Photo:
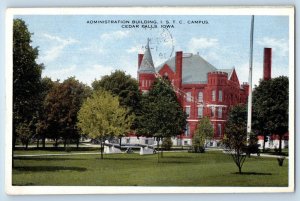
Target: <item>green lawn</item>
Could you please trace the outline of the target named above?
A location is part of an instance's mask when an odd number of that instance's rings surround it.
[[[12,177],[13,185],[58,185],[121,186],[288,186],[288,160],[285,160],[282,167],[278,166],[276,158],[269,158],[255,157],[247,158],[243,168],[244,175],[237,174],[237,168],[230,156],[217,151],[210,151],[203,154],[199,154],[182,152],[174,152],[164,153],[164,157],[158,164],[157,159],[157,155],[151,155],[141,156],[137,154],[123,154],[105,155],[103,160],[99,159],[101,155],[83,155],[51,156],[17,157],[14,161],[15,166]],[[14,154],[27,154],[40,153],[40,151],[18,151]],[[46,151],[42,153],[54,153]]]

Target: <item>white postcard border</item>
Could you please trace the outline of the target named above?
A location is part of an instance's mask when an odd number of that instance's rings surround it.
[[[295,140],[294,136],[295,130],[295,107],[294,103],[295,99],[295,76],[294,71],[295,67],[294,50],[294,7],[292,6],[235,6],[228,7],[112,7],[90,8],[8,8],[6,14],[6,34],[5,32],[6,41],[5,48],[6,52],[5,83],[6,94],[5,143],[5,188],[7,194],[14,195],[47,194],[142,194],[197,193],[263,193],[286,192],[294,192],[295,172]],[[14,15],[173,15],[179,15],[284,15],[289,16],[289,90],[290,94],[289,101],[289,140],[291,141],[289,148],[289,166],[288,187],[133,187],[111,186],[101,186],[97,187],[89,186],[12,186],[12,179],[12,115],[12,51],[12,24]]]

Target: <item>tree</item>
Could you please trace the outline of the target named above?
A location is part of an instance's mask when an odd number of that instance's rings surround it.
[[[141,106],[141,110],[138,116],[138,123],[137,134],[150,137],[155,137],[157,140],[158,148],[159,150],[159,141],[166,137],[170,137],[175,136],[182,134],[186,126],[186,118],[187,116],[179,102],[170,82],[167,78],[163,78],[159,79],[156,79],[151,88],[150,91],[142,96]],[[162,151],[161,154],[162,157]]]
[[[223,144],[225,148],[225,149],[232,157],[234,161],[238,168],[240,175],[242,172],[242,167],[246,159],[245,148],[247,145],[247,111],[245,105],[236,105],[231,109],[229,113],[228,120],[226,123],[225,130],[225,135],[223,139]]]
[[[39,98],[41,91],[41,73],[43,68],[43,64],[37,64],[36,60],[38,56],[38,49],[31,46],[31,37],[32,33],[30,33],[24,21],[20,19],[15,19],[13,22],[13,148],[14,150],[18,135],[24,126],[24,124],[30,124],[34,125],[27,128],[33,129],[29,133],[34,133],[38,107],[39,107]],[[19,132],[16,132],[18,128]]]
[[[33,127],[32,121],[30,122],[25,122],[18,124],[18,126],[16,130],[16,132],[18,135],[19,139],[20,139],[22,144],[25,145],[25,148],[27,151],[29,143],[31,138],[33,135],[33,131],[32,127]]]
[[[100,90],[94,92],[91,97],[86,100],[83,104],[78,114],[78,121],[77,125],[84,134],[86,134],[93,139],[100,140],[101,159],[103,159],[104,143],[107,138],[112,137],[118,134],[123,133],[129,133],[132,124],[134,119],[134,115],[128,115],[128,109],[120,106],[119,99],[118,97],[114,96],[109,92]]]
[[[203,117],[198,123],[197,128],[194,134],[193,139],[193,143],[194,151],[197,152],[204,152],[205,148],[205,140],[209,140],[213,138],[214,131],[210,121],[208,117]]]
[[[119,101],[121,106],[128,108],[128,113],[129,115],[133,114],[136,115],[140,109],[140,105],[141,95],[139,89],[137,80],[133,78],[129,75],[126,75],[124,71],[118,70],[117,70],[110,74],[112,75],[107,75],[103,76],[100,80],[95,80],[92,84],[93,89],[96,90],[103,90],[111,92],[114,95],[119,97]],[[116,137],[120,138],[120,146],[121,144],[121,138],[124,137],[124,133],[120,134]],[[132,126],[133,131],[136,127],[137,123],[135,120],[132,125]]]
[[[288,77],[284,76],[280,76],[269,80],[261,80],[259,86],[254,89],[253,94],[253,107],[256,113],[256,122],[254,122],[254,129],[261,133],[265,136],[269,134],[278,134],[280,142],[279,145],[279,153],[281,153],[282,147],[282,140],[283,136],[288,130],[288,114],[289,86],[289,82]]]
[[[58,82],[54,82],[50,79],[52,78],[44,77],[46,78],[42,78],[41,82],[42,86],[42,92],[40,95],[40,103],[38,113],[38,118],[36,128],[37,147],[39,147],[39,140],[42,139],[42,147],[45,148],[45,141],[47,134],[47,125],[48,127],[47,120],[47,114],[45,108],[45,99],[50,90],[52,89],[55,84],[58,84]]]
[[[83,102],[90,94],[90,89],[85,85],[77,80],[73,77],[67,79],[61,83],[56,82],[50,90],[45,99],[45,110],[47,121],[47,132],[50,133],[50,137],[54,139],[57,147],[57,140],[61,137],[64,141],[64,148],[66,145],[70,140],[74,140],[78,148],[80,136],[76,125],[77,123],[77,114]]]

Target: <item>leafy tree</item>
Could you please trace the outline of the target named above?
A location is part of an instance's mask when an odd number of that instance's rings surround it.
[[[205,148],[205,140],[209,140],[213,138],[213,134],[214,134],[213,128],[208,117],[203,117],[198,123],[197,128],[194,134],[193,139],[193,143],[194,151],[197,152],[204,152]]]
[[[32,121],[30,122],[25,122],[18,124],[18,126],[16,130],[17,133],[19,138],[20,139],[22,144],[25,145],[25,148],[27,151],[30,140],[34,133],[33,132],[32,126],[33,127]]]
[[[110,74],[112,75],[107,75],[103,76],[100,80],[95,80],[92,84],[93,89],[96,90],[103,90],[111,92],[114,95],[119,97],[119,101],[121,106],[128,108],[128,113],[129,115],[134,114],[134,115],[138,113],[140,109],[140,105],[141,95],[139,89],[137,80],[133,78],[129,75],[126,75],[124,71],[118,70],[117,70]],[[137,125],[137,121],[134,121],[132,125],[132,129],[135,129]],[[121,139],[124,135],[124,133],[117,135],[117,137],[120,138],[120,143],[121,145]]]
[[[280,76],[269,80],[261,80],[259,86],[254,89],[253,94],[253,107],[255,111],[256,115],[256,120],[253,127],[259,132],[265,136],[269,134],[278,134],[280,140],[279,149],[279,153],[281,153],[282,147],[282,140],[283,136],[288,130],[288,111],[289,89],[289,82],[288,77],[284,76]]]
[[[75,140],[78,148],[80,136],[76,125],[77,123],[77,114],[83,102],[90,94],[90,89],[85,85],[81,83],[73,77],[66,79],[63,83],[56,82],[50,90],[46,97],[45,102],[45,110],[47,117],[47,132],[50,133],[50,137],[54,139],[57,145],[58,138],[62,138],[64,141],[64,148],[66,145],[70,140]]]
[[[104,144],[105,140],[111,137],[121,133],[129,133],[132,124],[134,119],[134,115],[128,115],[128,109],[121,106],[119,102],[118,97],[114,96],[109,92],[100,90],[94,92],[91,97],[86,100],[83,104],[78,114],[78,121],[77,125],[81,130],[85,134],[94,139],[100,140],[101,159],[103,159]]]
[[[142,96],[141,106],[141,110],[138,116],[138,123],[137,134],[150,137],[155,137],[157,140],[158,148],[159,150],[159,141],[166,137],[170,137],[180,135],[184,131],[186,124],[186,115],[177,99],[175,92],[174,92],[170,82],[167,78],[162,78],[160,79],[156,79],[151,88],[150,91]],[[159,159],[159,153],[158,156]]]
[[[129,75],[126,75],[124,71],[119,70],[115,70],[111,75],[106,75],[101,78],[101,80],[95,80],[92,84],[93,89],[96,90],[105,90],[110,92],[114,95],[119,97],[120,105],[128,108],[130,112],[134,112],[139,104],[140,98],[140,94],[137,80],[133,78]]]
[[[16,141],[18,134],[24,128],[24,124],[28,124],[30,121],[33,126],[37,118],[37,112],[39,105],[39,98],[41,91],[41,73],[43,68],[43,64],[37,64],[36,60],[38,56],[38,49],[31,46],[31,37],[32,33],[30,33],[24,21],[20,19],[15,19],[13,22],[13,150],[15,147]],[[34,133],[34,126],[27,127],[31,129],[30,133]]]
[[[42,139],[42,147],[45,148],[45,140],[47,136],[47,130],[48,126],[47,121],[47,114],[45,108],[45,99],[50,90],[52,89],[55,84],[58,84],[58,82],[54,82],[50,79],[52,78],[44,77],[46,78],[42,78],[41,82],[42,86],[42,92],[40,95],[40,103],[38,113],[38,119],[36,127],[36,133],[37,143],[37,147],[39,147],[39,140]]]
[[[225,146],[225,150],[231,155],[234,161],[238,168],[240,175],[242,172],[242,167],[246,158],[245,149],[247,145],[247,111],[245,105],[236,105],[231,109],[229,113],[228,120],[226,123],[225,131],[225,135],[223,139],[223,145]]]

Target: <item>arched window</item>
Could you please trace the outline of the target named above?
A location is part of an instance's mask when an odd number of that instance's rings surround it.
[[[185,135],[187,138],[190,134],[190,128],[189,124],[186,125]]]
[[[199,92],[198,95],[198,102],[203,102],[203,92]]]
[[[203,107],[201,106],[199,107],[198,108],[198,118],[203,118]]]
[[[187,110],[185,110],[188,118],[190,117],[190,109],[192,108],[189,107],[184,108]]]
[[[191,102],[191,92],[187,92],[186,95],[186,100],[187,102]]]
[[[219,90],[218,98],[221,103],[223,100],[223,95],[222,90]]]
[[[222,107],[219,107],[218,110],[218,118],[222,118]]]
[[[216,101],[216,91],[214,89],[212,92],[212,101]]]

